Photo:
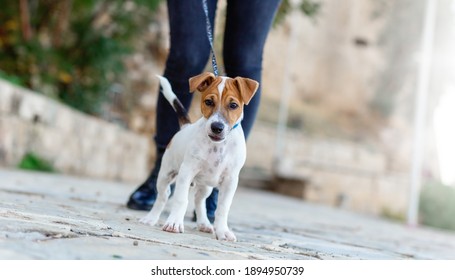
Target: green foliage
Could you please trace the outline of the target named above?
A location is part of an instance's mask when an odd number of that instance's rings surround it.
[[[29,153],[25,154],[18,166],[18,168],[26,170],[40,171],[45,172],[55,172],[55,171],[51,164],[37,155],[33,153]]]
[[[303,0],[300,4],[299,8],[304,14],[310,17],[315,17],[318,13],[319,12],[321,7],[321,3],[308,0]]]
[[[421,223],[425,225],[444,229],[455,230],[455,188],[443,185],[439,183],[432,183],[425,186],[422,190],[420,198],[420,207],[419,211]]]
[[[279,7],[275,17],[274,24],[274,26],[281,24],[284,20],[286,16],[290,11],[291,9],[291,5],[289,2],[289,0],[283,0],[281,3],[280,7]]]
[[[22,86],[24,85],[24,81],[20,78],[16,76],[12,76],[0,70],[0,79],[3,79],[12,83],[16,85]]]
[[[297,8],[305,15],[311,18],[315,18],[319,12],[321,7],[321,3],[316,1],[310,0],[300,0],[300,2]],[[290,2],[290,0],[283,0],[278,10],[276,15],[274,24],[275,26],[281,24],[284,20],[287,14],[292,10],[292,6]]]
[[[122,59],[133,50],[134,42],[146,29],[160,0],[63,0],[59,1],[43,0],[20,0],[18,1],[4,1],[0,14],[0,71],[0,75],[65,103],[88,113],[96,113],[110,86],[117,81],[124,70]]]

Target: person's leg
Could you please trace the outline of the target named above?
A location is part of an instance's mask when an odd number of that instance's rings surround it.
[[[244,110],[244,118],[242,122],[242,127],[247,139],[251,130],[257,113],[261,95],[261,85],[262,63],[263,51],[266,39],[272,24],[276,12],[281,0],[250,0],[246,1],[236,0],[228,0],[227,7],[227,14],[224,41],[223,52],[224,61],[226,72],[229,77],[233,77],[240,76],[253,79],[260,83],[260,87],[253,98]]]
[[[207,40],[205,15],[200,0],[187,0],[183,1],[173,0],[167,0],[170,29],[170,51],[166,63],[164,75],[170,82],[174,91],[184,106],[188,109],[191,102],[192,96],[189,92],[189,86],[188,82],[189,78],[201,73],[206,65],[209,57],[210,46]],[[156,130],[155,141],[157,149],[157,155],[155,166],[146,181],[135,190],[131,195],[127,203],[127,207],[138,210],[150,210],[156,198],[156,182],[161,163],[161,159],[166,147],[174,135],[179,129],[179,125],[176,113],[161,93],[158,96],[157,107]],[[208,0],[208,6],[210,11],[209,16],[213,27],[217,0]]]
[[[199,74],[202,72],[208,61],[210,50],[210,46],[207,39],[205,15],[202,8],[202,2],[199,0],[188,0],[184,1],[172,0],[168,0],[168,7],[170,27],[170,51],[166,63],[164,75],[170,82],[175,93],[184,106],[188,108],[192,100],[192,96],[189,92],[189,78]],[[155,142],[158,148],[165,149],[173,136],[179,129],[179,125],[177,116],[172,107],[162,94],[159,94],[157,108],[157,117]],[[213,27],[217,0],[211,0],[207,2],[210,12],[209,16]]]

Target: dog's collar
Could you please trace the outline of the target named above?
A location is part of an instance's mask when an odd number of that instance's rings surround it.
[[[240,125],[240,121],[234,125],[231,130],[235,129],[236,128]]]
[[[244,117],[243,112],[242,113],[242,114],[238,121],[231,129],[231,131],[238,127],[241,123],[242,122]]]

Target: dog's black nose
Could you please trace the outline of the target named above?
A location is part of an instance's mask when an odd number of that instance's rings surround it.
[[[224,124],[220,122],[213,122],[211,125],[211,129],[213,133],[218,134],[220,134],[224,129]]]

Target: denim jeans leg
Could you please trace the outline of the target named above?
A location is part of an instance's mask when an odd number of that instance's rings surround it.
[[[246,1],[236,0],[227,0],[227,14],[224,39],[223,54],[226,72],[229,77],[241,76],[253,79],[257,81],[261,84],[262,67],[262,59],[265,42],[273,21],[276,12],[281,0],[250,0]],[[242,125],[246,139],[251,131],[258,110],[261,93],[261,86],[255,95],[248,105],[244,108],[244,117]]]
[[[208,39],[207,40],[205,15],[200,0],[187,0],[183,1],[175,0],[167,0],[170,29],[170,51],[166,63],[164,75],[170,82],[174,91],[184,106],[187,110],[191,104],[192,96],[189,92],[189,86],[188,82],[189,78],[201,73],[205,67],[208,61],[210,50]],[[157,147],[162,149],[166,147],[174,135],[179,129],[179,125],[177,117],[173,109],[161,93],[158,95],[155,140]],[[213,27],[217,0],[209,0],[208,3],[210,21]]]

